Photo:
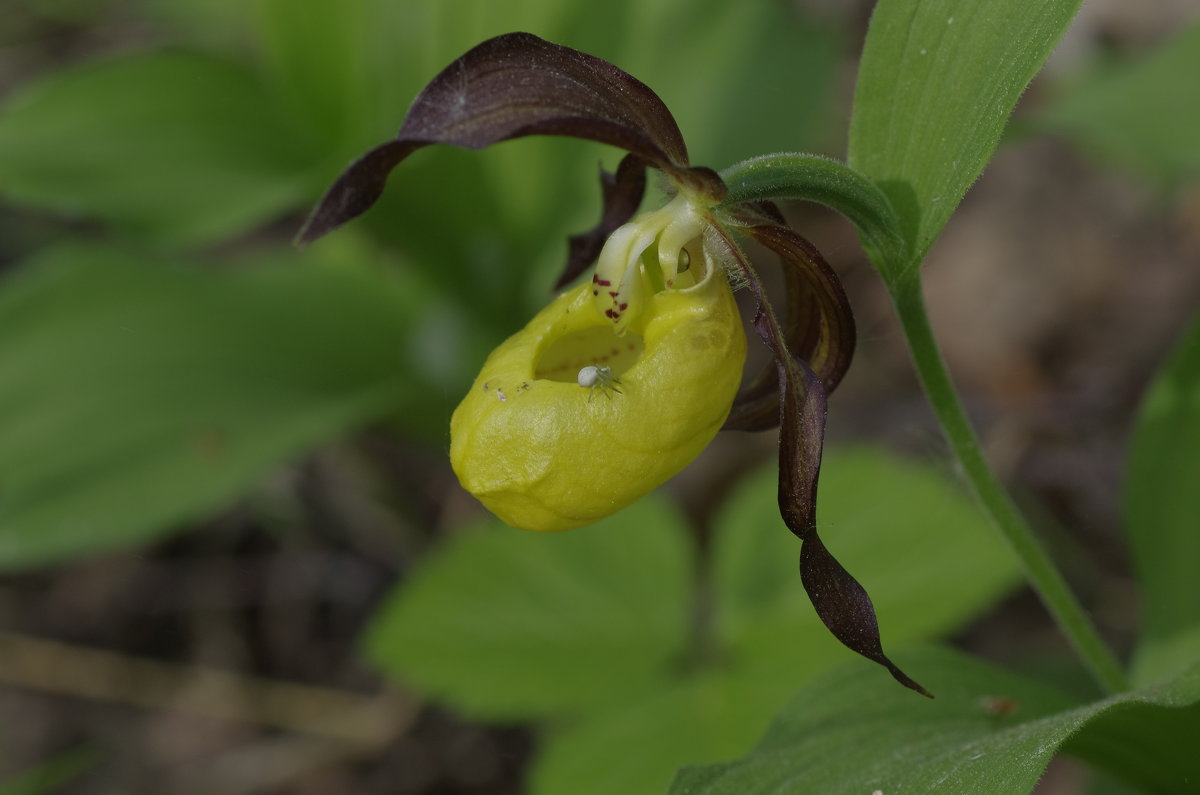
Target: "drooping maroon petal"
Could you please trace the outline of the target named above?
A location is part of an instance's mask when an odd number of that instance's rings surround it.
[[[856,344],[856,328],[849,302],[839,278],[812,244],[787,226],[771,224],[744,228],[753,238],[779,255],[784,267],[787,312],[784,333],[789,350],[807,364],[820,380],[827,393],[832,393],[848,370]]]
[[[823,384],[803,362],[793,359],[793,366],[779,365],[781,388],[780,475],[778,499],[785,522],[801,540],[800,569],[802,582],[819,617],[835,636],[851,650],[886,667],[895,679],[907,687],[930,698],[932,694],[905,673],[887,657],[882,648],[878,623],[871,599],[864,588],[832,555],[818,535],[816,524],[816,493],[826,412],[826,394]]]
[[[777,254],[783,266],[786,318],[783,331],[787,349],[815,372],[827,394],[832,393],[848,369],[856,343],[856,330],[850,305],[839,278],[814,246],[784,223],[779,209],[767,201],[735,208],[732,219],[735,229],[750,236]],[[734,430],[764,430],[778,425],[777,405],[778,387],[776,367],[769,366],[739,394],[724,428]]]
[[[855,652],[886,667],[898,682],[930,698],[931,694],[901,670],[883,653],[875,611],[865,590],[830,553],[818,535],[816,519],[816,500],[826,414],[827,389],[819,375],[789,349],[787,337],[766,299],[757,275],[739,248],[729,237],[721,236],[730,255],[747,280],[757,302],[753,324],[758,335],[774,356],[778,389],[777,408],[780,427],[780,467],[778,501],[785,524],[801,541],[800,567],[802,582],[820,619],[839,641]]]
[[[602,169],[600,175],[603,206],[601,219],[597,226],[585,233],[574,235],[569,238],[568,260],[565,269],[555,285],[555,289],[561,289],[580,275],[596,261],[608,236],[636,214],[645,191],[646,181],[645,172],[646,164],[638,155],[630,154],[623,158],[614,174]]]
[[[770,362],[748,384],[741,389],[723,426],[723,430],[761,431],[779,427],[779,390],[776,364]],[[755,201],[736,206],[731,213],[732,219],[740,226],[767,223],[786,225],[786,221],[782,213],[774,203],[769,201]]]
[[[388,176],[394,167],[414,151],[427,144],[423,142],[409,141],[390,141],[374,148],[361,157],[339,176],[314,209],[297,235],[295,241],[299,245],[309,244],[346,222],[362,214],[375,204],[382,193]]]
[[[299,243],[309,243],[368,209],[378,198],[390,171],[414,150],[430,144],[447,144],[478,150],[497,142],[532,135],[557,135],[577,137],[620,147],[638,156],[643,162],[667,172],[673,180],[720,199],[725,196],[725,185],[711,169],[690,168],[684,140],[670,112],[650,88],[605,60],[522,33],[510,33],[485,41],[454,61],[424,88],[412,105],[396,138],[375,148],[350,166],[327,192],[297,237]]]

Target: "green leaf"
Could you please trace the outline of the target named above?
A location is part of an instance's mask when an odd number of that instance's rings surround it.
[[[1169,186],[1175,186],[1200,174],[1200,85],[1195,78],[1200,72],[1200,25],[1194,25],[1147,56],[1127,64],[1100,69],[1067,92],[1032,120],[1032,128],[1067,135],[1100,155],[1131,166]]]
[[[846,38],[844,30],[799,5],[783,3],[731,3],[720,0],[622,0],[629,9],[628,21],[617,30],[616,45],[597,50],[563,41],[609,59],[650,84],[662,96],[678,120],[695,163],[714,167],[760,153],[795,148],[825,151],[840,144],[843,108],[834,109],[833,101]],[[679,58],[677,48],[663,46],[665,40],[703,57]],[[610,3],[594,7],[593,16],[612,16]]]
[[[1200,762],[1197,758],[1195,740],[1200,733],[1200,667],[1193,665],[1190,673],[1185,673],[1163,688],[1149,687],[1107,702],[1063,746],[1063,752],[1089,762],[1095,767],[1134,787],[1136,792],[1170,794],[1200,790]],[[1165,691],[1170,710],[1136,703],[1144,699],[1159,703]]]
[[[532,776],[535,793],[654,795],[662,792],[679,766],[728,759],[745,752],[767,727],[771,714],[813,676],[851,658],[851,654],[824,629],[806,597],[796,569],[797,542],[780,519],[776,505],[777,471],[772,465],[750,475],[737,488],[716,518],[713,655],[700,670],[662,682],[651,695],[618,703],[550,736]],[[819,498],[823,528],[830,546],[862,580],[874,597],[885,642],[895,646],[937,636],[961,626],[1005,592],[1020,577],[1010,555],[993,536],[973,502],[937,470],[867,449],[833,450],[825,452]],[[877,680],[911,699],[880,670]],[[613,764],[614,748],[619,748],[620,765]],[[927,685],[925,672],[913,672]]]
[[[271,219],[302,201],[313,189],[314,157],[299,144],[303,137],[254,77],[236,65],[198,55],[164,52],[89,63],[53,74],[36,83],[24,86],[0,107],[0,191],[10,200],[62,213],[102,219],[153,243],[182,246],[212,242],[246,230]]]
[[[1099,759],[1099,750],[1118,738],[1136,742],[1120,756],[1137,754],[1143,792],[1190,792],[1198,779],[1194,761],[1186,762],[1188,741],[1200,727],[1200,666],[1163,687],[1134,692],[1073,708],[1069,700],[1043,685],[995,669],[957,654],[936,649],[898,656],[905,668],[921,671],[939,697],[932,701],[919,700],[880,677],[864,665],[852,665],[812,683],[785,709],[754,753],[735,763],[680,771],[669,795],[786,795],[884,792],[1026,794],[1034,787],[1053,754],[1065,743],[1088,758]],[[1132,728],[1163,720],[1181,732],[1164,746],[1136,741]]]
[[[369,656],[379,667],[469,714],[492,719],[522,719],[588,709],[651,693],[683,655],[688,625],[690,557],[680,516],[661,500],[651,497],[591,527],[560,534],[527,533],[497,524],[455,536],[397,589],[377,615],[368,635]]]
[[[1142,593],[1143,635],[1135,667],[1140,681],[1145,682],[1176,672],[1200,658],[1200,579],[1196,575],[1196,562],[1200,560],[1200,535],[1197,531],[1197,518],[1200,514],[1200,384],[1200,321],[1195,321],[1144,398],[1132,441],[1126,493],[1126,523]]]
[[[370,145],[391,131],[392,121],[380,118],[381,106],[394,96],[386,88],[384,76],[399,76],[414,69],[413,59],[402,43],[394,40],[390,48],[381,47],[381,31],[396,32],[404,28],[398,5],[367,0],[341,0],[335,4],[318,0],[262,0],[259,4],[260,38],[265,64],[281,94],[297,118],[305,120],[303,133],[327,153],[337,152],[339,164],[355,153],[346,147]],[[377,122],[383,127],[371,129]],[[403,106],[394,109],[402,113]]]
[[[1076,12],[1081,0],[993,0],[983,3],[972,0],[880,0],[873,13],[859,69],[848,149],[848,163],[875,181],[885,191],[900,218],[913,255],[912,261],[876,263],[891,280],[916,266],[994,152],[1008,118],[1023,89],[1037,73]]]
[[[873,597],[885,648],[939,636],[958,627],[991,605],[1019,581],[1019,569],[974,502],[938,468],[900,459],[873,449],[833,449],[824,454],[818,498],[819,518],[826,543]],[[773,673],[779,681],[795,683],[846,660],[848,653],[824,632],[798,581],[796,569],[797,544],[774,509],[775,473],[769,468],[749,477],[724,507],[720,515],[715,577],[718,631],[740,667]],[[924,683],[921,672],[909,672]]]
[[[345,266],[327,248],[322,260],[289,254],[276,266],[216,271],[141,261],[122,253],[66,248],[46,255],[10,276],[0,292],[0,496],[0,568],[31,566],[157,537],[237,496],[273,467],[348,428],[402,407],[417,412],[420,382],[404,376],[404,346],[415,311],[386,275]]]
[[[662,795],[678,767],[730,759],[747,751],[761,735],[772,713],[795,688],[787,686],[782,696],[779,682],[727,671],[705,671],[686,679],[663,684],[641,699],[626,700],[563,731],[550,734],[531,773],[531,792],[535,795],[556,795],[567,792],[577,795]]]

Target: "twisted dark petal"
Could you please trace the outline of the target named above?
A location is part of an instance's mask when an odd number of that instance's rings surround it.
[[[778,501],[785,524],[802,541],[800,564],[802,582],[819,617],[836,638],[853,651],[886,667],[897,681],[927,697],[932,695],[900,670],[883,652],[876,617],[868,594],[827,549],[817,533],[816,500],[826,414],[827,387],[821,378],[806,362],[789,350],[787,336],[766,300],[760,280],[735,243],[725,237],[730,254],[746,278],[758,304],[752,325],[775,357],[776,414],[780,427],[780,467]]]
[[[686,147],[675,121],[659,97],[644,84],[603,59],[545,41],[528,33],[511,33],[485,41],[457,59],[431,81],[416,98],[395,140],[381,145],[351,165],[331,187],[297,237],[299,243],[309,243],[368,209],[376,201],[391,170],[416,149],[432,144],[448,144],[477,150],[501,141],[532,135],[560,135],[587,139],[624,148],[647,164],[666,171],[676,183],[686,185],[719,199],[726,195],[725,185],[712,170],[689,167]]]
[[[877,621],[871,600],[865,590],[841,565],[826,548],[815,532],[801,547],[800,564],[802,582],[819,617],[836,637],[851,650],[885,667],[895,679],[906,687],[929,698],[934,695],[906,674],[883,653]]]
[[[745,230],[757,241],[776,253],[784,265],[785,290],[787,311],[784,332],[788,348],[796,356],[805,361],[819,379],[827,393],[832,393],[849,368],[856,344],[856,328],[849,302],[839,278],[812,244],[789,227],[771,224],[749,227]]]
[[[849,302],[839,278],[813,245],[785,224],[777,207],[769,202],[758,202],[734,209],[735,229],[752,237],[778,255],[783,268],[786,317],[783,332],[788,350],[815,372],[827,393],[832,393],[848,369],[856,343],[856,330]],[[768,366],[740,393],[724,427],[733,430],[765,430],[778,425],[777,405],[778,378],[775,366]]]
[[[623,158],[614,174],[601,169],[600,176],[603,206],[601,219],[597,226],[587,232],[571,236],[569,240],[568,260],[565,269],[555,285],[555,289],[561,289],[574,280],[596,261],[608,236],[636,213],[644,194],[646,184],[645,163],[638,155],[630,154]]]
[[[735,399],[732,409],[723,426],[723,430],[738,430],[752,432],[772,429],[779,426],[779,390],[776,366],[771,362],[762,369],[752,381],[743,387]],[[786,224],[786,220],[776,205],[769,201],[757,201],[743,204],[735,208],[732,213],[740,228],[749,225],[765,223]]]
[[[898,682],[932,699],[932,694],[904,673],[883,652],[876,615],[870,598],[866,591],[826,548],[816,529],[816,494],[826,413],[826,392],[820,380],[804,363],[793,359],[793,367],[778,366],[782,397],[780,413],[781,424],[779,501],[785,524],[801,539],[800,568],[802,582],[819,617],[839,641],[855,652],[886,667]]]
[[[422,142],[396,140],[385,143],[371,150],[356,161],[335,181],[309,216],[294,241],[299,245],[305,245],[314,241],[346,222],[360,215],[373,206],[383,192],[388,175],[405,158],[414,151],[426,145]]]

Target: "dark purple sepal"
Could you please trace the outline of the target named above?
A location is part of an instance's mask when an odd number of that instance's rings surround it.
[[[933,696],[899,669],[882,651],[877,619],[866,591],[830,553],[818,535],[816,517],[817,487],[822,455],[828,391],[819,375],[789,349],[786,335],[766,300],[760,279],[735,242],[725,236],[727,250],[748,283],[757,303],[752,325],[775,359],[776,407],[780,433],[778,501],[782,518],[790,531],[802,541],[800,565],[802,582],[819,617],[834,636],[851,650],[886,667],[898,682],[926,696]]]
[[[864,588],[832,555],[818,535],[816,523],[816,497],[826,412],[826,393],[822,382],[803,362],[794,360],[791,366],[778,365],[782,399],[780,409],[780,473],[778,499],[785,523],[802,542],[799,565],[803,585],[820,619],[837,639],[853,651],[885,667],[899,683],[932,699],[932,694],[902,671],[883,652],[877,619],[871,599]]]
[[[436,76],[414,101],[395,140],[374,149],[349,167],[328,191],[296,239],[300,243],[309,243],[365,211],[376,201],[391,170],[414,150],[430,144],[447,144],[478,150],[498,142],[531,135],[557,135],[581,138],[620,147],[667,173],[673,182],[721,201],[728,191],[711,169],[689,167],[686,147],[675,120],[661,100],[649,87],[605,60],[519,32],[492,38],[474,47]]]
[[[816,375],[827,393],[832,394],[849,368],[856,344],[856,328],[849,302],[839,278],[812,244],[789,227],[776,225],[764,225],[746,228],[751,237],[777,254],[784,265],[786,315],[784,334],[790,351],[805,362]]]
[[[787,350],[815,371],[827,395],[832,393],[849,367],[856,344],[856,329],[849,302],[839,278],[813,245],[785,224],[778,208],[769,201],[738,206],[731,212],[730,222],[736,230],[751,237],[777,254],[782,265],[786,313],[783,332]],[[778,426],[778,384],[776,367],[768,366],[739,393],[724,429],[758,431]]]
[[[827,394],[832,394],[849,368],[856,345],[856,328],[849,300],[838,275],[809,241],[787,225],[773,219],[779,210],[769,203],[757,203],[774,212],[764,212],[762,207],[753,207],[753,214],[739,211],[735,228],[777,254],[783,267],[786,309],[784,331],[787,348],[793,355],[806,362],[821,381]]]
[[[406,156],[427,144],[411,141],[391,141],[378,146],[359,158],[338,177],[313,210],[294,240],[298,246],[311,243],[350,220],[365,212],[376,203],[383,191],[389,174]]]

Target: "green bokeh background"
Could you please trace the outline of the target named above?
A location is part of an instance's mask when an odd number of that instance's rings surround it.
[[[454,482],[444,460],[450,413],[488,351],[544,304],[571,235],[599,217],[598,167],[614,168],[621,153],[590,143],[544,138],[508,142],[483,152],[425,148],[395,171],[383,200],[368,215],[301,252],[290,239],[326,186],[358,154],[395,133],[413,96],[433,74],[482,38],[519,29],[607,58],[652,86],[676,116],[695,163],[719,168],[760,153],[798,150],[843,157],[855,65],[871,3],[690,0],[344,0],[6,0],[0,38],[0,640],[1,792],[345,792],[459,793],[578,792],[655,792],[677,764],[714,762],[746,752],[790,692],[850,655],[818,631],[792,575],[792,539],[773,523],[770,435],[723,438],[665,494],[582,537],[539,538],[492,526]],[[999,459],[1109,635],[1129,647],[1137,630],[1114,484],[1137,397],[1196,307],[1200,35],[1163,6],[1142,29],[1088,15],[1020,109],[1008,146],[928,264],[952,363]],[[827,540],[876,595],[886,644],[950,636],[974,652],[1041,673],[1065,669],[1065,655],[1027,594],[1015,593],[1015,572],[941,464],[937,432],[923,408],[879,287],[846,223],[820,210],[786,208],[845,278],[860,322],[859,362],[831,406]],[[233,704],[236,721],[198,714],[186,696],[214,667],[242,678],[210,703]],[[1183,609],[1143,665],[1161,674],[1196,648]],[[319,708],[326,696],[360,696],[363,708],[350,742]],[[970,280],[996,242],[1025,236],[1039,245]],[[1164,499],[1144,477],[1135,496],[1135,516],[1153,515]],[[276,707],[265,694],[279,681],[314,687]],[[1173,435],[1155,425],[1139,455],[1150,462]],[[1064,206],[1080,209],[1043,238],[1038,219]],[[972,303],[992,298],[1012,309],[998,325]],[[1143,543],[1140,555],[1170,559],[1170,541]],[[113,668],[88,668],[94,649],[114,651]],[[479,641],[508,620],[517,628],[492,645]],[[636,739],[623,761],[605,751]],[[157,680],[138,664],[165,663]],[[1168,383],[1195,383],[1181,368]]]

